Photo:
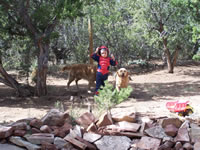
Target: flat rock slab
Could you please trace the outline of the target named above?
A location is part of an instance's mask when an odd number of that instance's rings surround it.
[[[157,150],[160,144],[161,140],[156,138],[146,137],[142,137],[138,143],[137,144],[137,148],[144,149],[150,149]]]
[[[127,150],[129,149],[131,144],[131,140],[127,137],[123,136],[103,136],[101,139],[95,142],[96,145],[99,150]]]
[[[0,144],[0,150],[26,150],[26,149],[18,147],[14,145],[8,144]]]

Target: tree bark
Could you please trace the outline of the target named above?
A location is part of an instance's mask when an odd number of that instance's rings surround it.
[[[173,69],[174,69],[172,65],[171,59],[171,55],[169,50],[167,46],[167,39],[165,38],[163,38],[163,42],[165,54],[167,58],[168,74],[169,73],[173,73]]]
[[[88,19],[88,25],[89,39],[89,50],[90,56],[92,55],[93,51],[93,33],[92,24],[92,20],[90,16]],[[90,57],[90,58],[89,61],[90,59],[90,64],[93,64],[93,59]]]
[[[19,14],[17,14],[23,22],[25,24],[21,24],[29,31],[30,35],[31,33],[30,38],[32,38],[35,43],[37,48],[39,48],[38,61],[37,79],[36,88],[36,93],[38,96],[42,96],[47,94],[46,79],[48,67],[49,47],[49,42],[51,33],[53,32],[55,28],[59,21],[59,20],[56,14],[55,15],[50,22],[46,27],[45,29],[39,30],[39,27],[36,26],[37,22],[33,22],[36,21],[30,17],[29,13],[31,8],[29,6],[29,1],[28,1],[21,0],[17,2],[15,7],[14,12],[16,11]],[[2,67],[2,64],[0,67],[0,73],[3,74],[3,75],[6,80],[0,77],[0,81],[4,82],[9,85],[16,89],[18,93],[20,93],[19,84],[19,83],[10,77],[5,71]],[[0,0],[0,3],[4,5],[5,9],[6,8],[10,7],[9,3]]]
[[[179,45],[177,45],[175,50],[173,54],[172,55],[172,66],[174,70],[174,67],[176,64],[178,56],[178,53],[181,48]]]
[[[194,45],[192,51],[192,55],[188,58],[191,59],[192,59],[193,55],[194,55],[198,52],[200,40],[197,40]]]
[[[42,96],[47,95],[46,79],[48,67],[49,48],[49,42],[50,36],[53,31],[58,23],[58,20],[56,16],[52,19],[52,23],[47,26],[43,33],[42,33],[38,30],[36,26],[34,26],[33,21],[29,15],[28,12],[28,7],[25,7],[25,1],[22,0],[19,4],[19,13],[23,20],[23,21],[32,35],[32,39],[33,37],[35,44],[36,42],[36,47],[40,48],[39,49],[38,60],[37,81],[36,86],[36,93],[38,96]],[[28,6],[28,2],[27,0],[27,4]],[[46,40],[43,40],[44,39]]]
[[[171,55],[169,50],[167,46],[167,39],[163,39],[164,49],[165,49],[165,53],[167,57],[168,72],[169,73],[174,73],[174,68],[176,64],[178,56],[178,51],[182,48],[178,45],[177,44],[175,51],[171,54],[173,55]]]
[[[40,52],[38,58],[38,63],[37,78],[36,89],[37,93],[35,93],[39,96],[42,96],[47,95],[47,91],[46,82],[48,67],[49,48],[49,44],[48,42],[42,43],[42,38],[37,41],[37,42]]]

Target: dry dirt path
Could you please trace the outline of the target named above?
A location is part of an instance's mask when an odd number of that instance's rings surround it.
[[[174,74],[168,74],[166,70],[156,71],[152,73],[141,75],[132,76],[133,80],[131,83],[134,90],[133,93],[133,97],[127,101],[119,105],[117,110],[123,111],[123,107],[125,111],[132,111],[132,109],[143,114],[147,114],[158,117],[167,116],[173,116],[174,114],[169,112],[166,108],[166,103],[170,101],[183,100],[189,100],[192,107],[194,107],[194,112],[200,114],[200,66],[190,66],[184,67],[178,66],[180,67],[175,67]]]
[[[177,66],[174,70],[174,74],[168,74],[167,70],[155,71],[154,72],[141,75],[132,75],[133,82],[132,80],[130,84],[133,88],[132,94],[128,100],[122,103],[112,110],[114,112],[118,111],[119,112],[125,111],[132,112],[136,111],[145,115],[157,116],[158,117],[174,115],[167,110],[165,106],[167,101],[184,100],[189,100],[194,108],[195,113],[199,113],[200,109],[200,66]],[[87,110],[87,105],[84,105],[85,101],[83,100],[87,98],[92,101],[92,94],[87,94],[85,89],[87,82],[83,80],[79,82],[81,91],[78,92],[73,90],[70,93],[66,88],[67,79],[61,78],[57,78],[50,76],[47,82],[49,86],[49,96],[44,97],[16,98],[13,90],[4,85],[0,83],[0,123],[14,121],[21,119],[32,117],[40,118],[46,114],[49,109],[54,108],[57,102],[62,102],[65,108],[69,110],[72,104],[70,100],[70,96],[72,95],[77,98],[74,104],[77,105],[76,110],[80,105],[84,112]],[[109,77],[109,81],[113,81],[113,76]],[[75,88],[74,83],[72,85],[72,89]]]

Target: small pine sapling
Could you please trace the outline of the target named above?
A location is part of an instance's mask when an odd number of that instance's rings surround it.
[[[99,91],[99,95],[94,97],[94,99],[97,104],[99,109],[104,109],[110,112],[111,108],[127,99],[130,95],[133,89],[129,86],[126,88],[122,88],[119,92],[115,89],[114,88],[112,84],[108,83],[108,81],[105,81],[105,85],[104,87],[100,87],[103,89]]]

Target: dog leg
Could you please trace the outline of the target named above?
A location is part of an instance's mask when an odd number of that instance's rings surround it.
[[[91,83],[89,82],[88,86],[88,90],[92,89],[91,88]]]
[[[77,89],[79,89],[78,82],[80,79],[81,78],[78,78],[75,80]]]
[[[93,87],[96,85],[93,81],[87,81],[89,82],[88,85],[88,90],[92,89],[90,88]]]
[[[69,80],[67,84],[67,88],[69,89],[69,87],[72,81],[74,81],[74,77],[70,78],[71,77],[70,75]]]

